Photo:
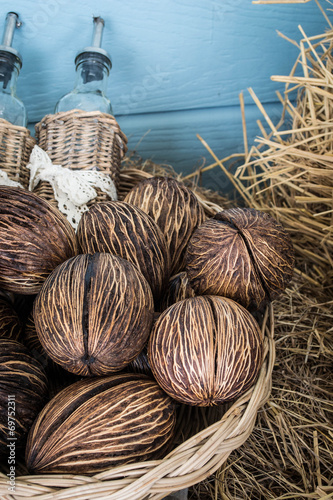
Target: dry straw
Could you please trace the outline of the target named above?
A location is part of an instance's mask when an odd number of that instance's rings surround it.
[[[249,92],[262,114],[268,127],[268,133],[260,120],[258,123],[262,136],[256,139],[255,143],[248,152],[245,142],[245,160],[233,175],[225,165],[237,155],[219,160],[203,139],[199,138],[215,160],[213,164],[201,169],[201,173],[219,166],[229,179],[245,204],[271,213],[291,234],[299,260],[297,272],[302,274],[309,282],[320,287],[328,285],[332,282],[333,250],[333,143],[332,139],[333,127],[333,56],[333,28],[323,34],[308,38],[301,27],[299,28],[303,37],[298,45],[300,52],[290,75],[286,76],[273,76],[272,81],[285,82],[285,95],[277,94],[283,105],[283,111],[279,124],[274,125],[264,107],[250,87]],[[246,137],[246,128],[245,119],[243,114],[244,137]],[[244,110],[242,94],[240,107]]]
[[[244,204],[269,212],[284,225],[292,237],[296,252],[297,266],[295,277],[283,296],[274,303],[276,362],[272,375],[272,392],[268,401],[259,412],[254,430],[243,446],[233,452],[217,473],[190,489],[191,500],[219,499],[223,500],[264,499],[287,500],[333,498],[333,403],[332,364],[333,358],[333,292],[332,288],[333,236],[333,58],[333,26],[329,23],[328,32],[308,38],[301,26],[300,31],[302,38],[299,44],[299,55],[289,76],[273,76],[272,80],[286,83],[284,96],[278,94],[283,106],[280,122],[275,126],[253,90],[248,90],[264,117],[267,127],[258,121],[261,134],[249,151],[245,141],[245,154],[241,165],[231,174],[235,158],[217,159],[203,139],[200,139],[215,161],[200,171],[206,171],[219,167],[232,181]],[[246,126],[243,98],[241,94],[244,135],[246,139]]]
[[[281,500],[326,499],[333,498],[332,472],[332,439],[333,435],[332,416],[333,409],[332,398],[332,367],[333,345],[332,333],[333,315],[333,302],[298,277],[293,282],[281,299],[274,304],[275,324],[276,361],[272,376],[272,392],[270,398],[258,413],[256,424],[252,433],[242,447],[232,453],[217,473],[192,488],[190,498],[196,500],[217,499],[221,500],[270,499]]]

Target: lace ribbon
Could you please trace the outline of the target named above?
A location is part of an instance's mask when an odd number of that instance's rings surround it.
[[[11,180],[8,176],[7,172],[2,170],[0,170],[0,185],[2,185],[14,187],[19,187],[23,189],[23,187],[21,183],[16,181]]]
[[[27,168],[30,169],[30,175],[29,190],[31,191],[37,186],[40,181],[46,181],[52,186],[55,198],[58,204],[59,210],[64,214],[75,229],[76,229],[82,214],[89,209],[87,203],[97,197],[96,187],[98,188],[109,196],[113,200],[117,200],[117,191],[114,183],[108,174],[93,170],[72,170],[66,167],[59,165],[54,165],[46,152],[36,145],[32,150]]]

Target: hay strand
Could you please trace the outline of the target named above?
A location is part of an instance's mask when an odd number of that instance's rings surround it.
[[[244,160],[233,175],[249,206],[268,212],[281,222],[291,235],[296,253],[297,267],[294,278],[283,297],[275,301],[275,317],[276,361],[272,376],[272,392],[269,400],[259,413],[253,432],[244,445],[233,453],[215,475],[191,489],[191,500],[272,499],[276,500],[333,499],[333,383],[332,379],[333,355],[333,288],[333,107],[332,68],[333,30],[329,22],[330,31],[309,38],[300,26],[302,40],[298,43],[284,37],[288,42],[298,46],[300,52],[290,74],[286,76],[272,76],[272,80],[286,83],[284,95],[277,95],[283,107],[280,123],[275,126],[252,88],[249,92],[264,118],[269,131],[258,121],[260,133],[251,149],[244,143]],[[244,138],[246,133],[245,113],[241,105],[243,132]],[[212,165],[218,167],[216,160]]]
[[[300,56],[297,64],[303,72],[303,76],[294,76],[294,69],[289,76],[272,76],[273,81],[285,82],[286,89],[283,101],[289,120],[285,120],[283,130],[277,130],[251,88],[250,93],[269,126],[271,131],[270,137],[266,134],[256,139],[258,146],[251,150],[252,154],[238,169],[236,173],[238,184],[246,192],[252,206],[268,211],[282,223],[291,234],[297,246],[297,251],[301,260],[308,263],[306,273],[310,279],[329,287],[332,277],[333,216],[333,143],[332,139],[333,127],[333,80],[332,73],[333,61],[331,52],[333,47],[333,31],[311,38],[307,36],[300,26],[300,31],[303,37],[300,44]],[[327,263],[324,273],[318,272],[316,255],[324,257]],[[291,103],[290,84],[294,85],[297,93],[296,106]],[[311,248],[316,249],[312,256],[308,253]],[[304,265],[300,266],[305,273]]]

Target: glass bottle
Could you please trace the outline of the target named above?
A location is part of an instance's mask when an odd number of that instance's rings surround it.
[[[0,118],[4,119],[14,125],[27,127],[27,114],[26,109],[23,103],[16,95],[16,90],[17,80],[22,64],[22,59],[18,51],[11,47],[15,28],[21,27],[21,23],[17,14],[13,12],[9,12],[6,17],[6,22],[2,42],[0,46]]]
[[[78,109],[86,111],[99,111],[113,115],[111,103],[106,95],[108,78],[112,65],[109,54],[101,48],[101,43],[104,25],[104,20],[100,17],[93,17],[94,27],[92,42],[91,46],[85,48],[77,54],[75,59],[76,73],[76,79],[74,89],[59,100],[55,108],[55,113],[60,112],[69,111],[73,109]]]

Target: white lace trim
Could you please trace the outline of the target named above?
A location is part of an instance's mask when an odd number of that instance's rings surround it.
[[[20,182],[11,180],[8,176],[7,172],[5,171],[0,170],[0,185],[2,185],[14,187],[19,187],[23,189],[24,189],[23,185]]]
[[[115,185],[109,175],[95,170],[72,170],[68,168],[53,164],[47,153],[38,146],[33,147],[27,167],[30,171],[30,175],[29,190],[32,191],[40,181],[46,181],[50,183],[53,189],[55,198],[58,204],[59,210],[64,214],[75,229],[76,229],[82,214],[88,210],[87,203],[97,197],[96,187],[100,189],[105,193],[113,200],[117,200],[117,193]]]

